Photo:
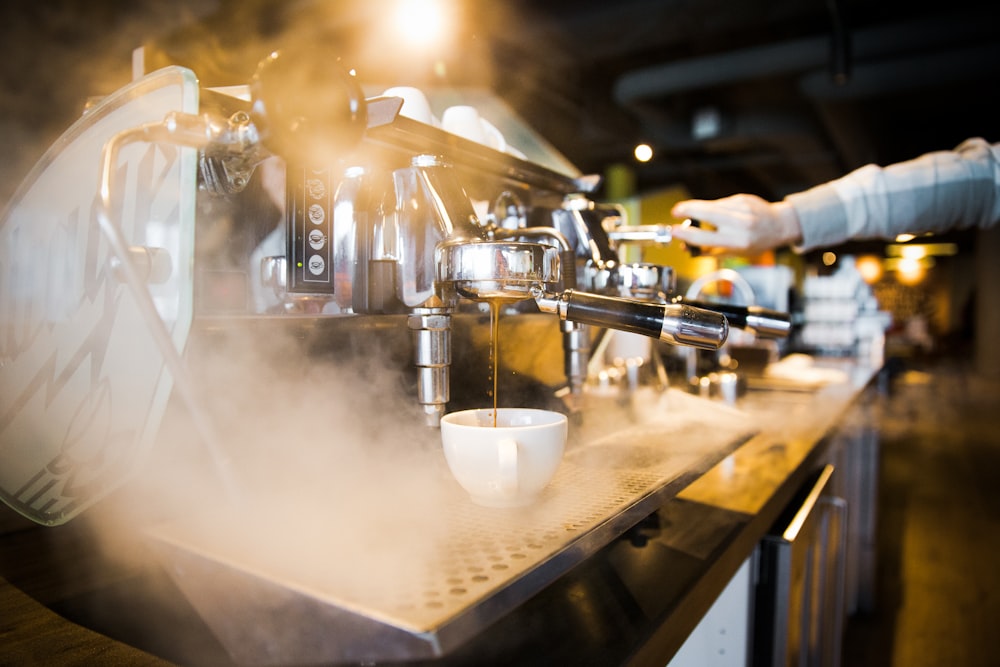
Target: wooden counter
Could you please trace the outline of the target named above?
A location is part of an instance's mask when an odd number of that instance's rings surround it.
[[[88,665],[166,665],[170,663],[141,650],[69,621],[52,610],[50,606],[107,585],[112,577],[123,576],[100,564],[87,545],[87,537],[77,526],[66,526],[55,529],[39,527],[4,507],[0,508],[0,641],[0,664],[13,666]]]

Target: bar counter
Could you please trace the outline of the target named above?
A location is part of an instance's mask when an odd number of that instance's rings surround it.
[[[666,665],[801,488],[825,464],[838,459],[837,433],[847,425],[867,418],[865,392],[872,393],[879,368],[847,360],[821,360],[820,365],[842,371],[842,381],[814,385],[789,383],[751,389],[736,403],[736,408],[756,416],[760,431],[621,536],[442,659],[397,664],[424,665]],[[0,522],[0,655],[5,664],[138,664],[225,665],[233,662],[190,606],[162,574],[136,560],[95,552],[85,524],[70,523],[56,528],[36,527],[3,507]],[[150,625],[168,631],[151,634]],[[122,545],[125,552],[137,545]]]

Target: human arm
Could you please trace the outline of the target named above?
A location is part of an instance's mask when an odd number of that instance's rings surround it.
[[[901,233],[941,232],[951,229],[992,226],[1000,219],[1000,144],[990,144],[981,139],[969,139],[954,150],[929,153],[914,159],[885,167],[867,165],[841,178],[786,197],[784,201],[772,203],[747,195],[738,195],[710,202],[691,200],[674,205],[674,216],[698,219],[717,227],[717,233],[697,233],[691,228],[674,227],[674,237],[689,243],[750,253],[768,247],[793,244],[800,250],[833,245],[852,239],[891,238]],[[742,202],[742,207],[733,212],[733,202]]]

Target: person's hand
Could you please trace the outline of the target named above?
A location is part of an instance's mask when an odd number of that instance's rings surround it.
[[[694,246],[702,247],[713,253],[728,252],[755,254],[783,245],[795,243],[801,241],[801,231],[797,215],[792,207],[784,202],[770,203],[755,195],[739,194],[716,200],[688,200],[677,203],[672,210],[672,216],[696,220],[710,228],[679,224],[672,226],[672,237]]]

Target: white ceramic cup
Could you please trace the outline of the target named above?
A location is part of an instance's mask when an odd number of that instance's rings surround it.
[[[482,117],[474,106],[458,105],[446,108],[441,117],[441,128],[448,132],[500,151],[506,151],[506,141],[502,133],[491,123]]]
[[[382,95],[386,97],[398,97],[403,99],[403,103],[400,109],[399,114],[426,124],[437,126],[438,122],[433,113],[426,95],[419,88],[403,86],[397,86],[385,90]]]
[[[527,408],[499,408],[497,418],[497,427],[493,427],[493,409],[466,410],[447,414],[441,419],[441,432],[445,458],[454,477],[477,504],[493,507],[517,507],[533,503],[553,478],[561,462],[568,431],[567,416],[557,412]]]

